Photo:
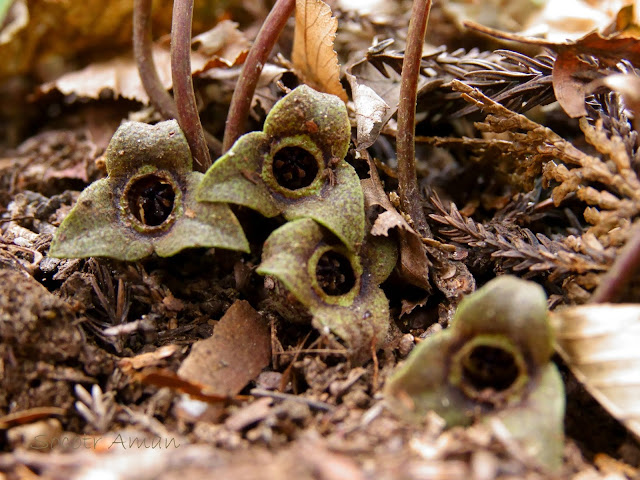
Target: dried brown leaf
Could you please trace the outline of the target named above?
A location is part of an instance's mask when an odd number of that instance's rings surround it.
[[[78,71],[68,73],[53,81],[40,86],[38,94],[44,94],[56,89],[65,95],[75,95],[88,98],[99,98],[103,90],[110,90],[115,96],[138,101],[147,104],[149,100],[140,80],[135,61],[129,54],[89,65]],[[227,68],[239,65],[245,60],[248,50],[248,40],[237,28],[237,24],[230,21],[223,21],[210,30],[195,37],[193,43],[196,49],[191,55],[191,74],[195,76],[214,68]],[[158,44],[153,46],[153,57],[161,83],[168,91],[172,86],[170,53],[168,46]]]
[[[206,69],[217,67],[232,67],[243,63],[247,56],[250,43],[243,33],[238,30],[238,23],[228,20],[223,20],[212,29],[193,38],[192,43],[197,52],[211,59],[207,62]]]
[[[178,371],[179,376],[185,379],[198,382],[209,386],[212,392],[222,395],[235,395],[265,367],[269,364],[271,340],[268,324],[256,310],[246,301],[237,301],[229,309],[216,325],[212,336],[196,343]]]
[[[570,307],[552,314],[552,323],[556,331],[557,349],[576,377],[586,388],[609,412],[629,429],[636,437],[640,439],[640,352],[638,348],[640,341],[640,304],[599,304]]]
[[[305,83],[319,91],[336,95],[346,102],[348,98],[344,89],[340,83],[340,68],[337,55],[333,48],[334,41],[338,24],[337,18],[332,17],[331,8],[321,0],[296,0],[296,20],[292,58],[294,67]]]
[[[149,99],[142,85],[134,59],[128,55],[111,59],[104,62],[94,63],[78,71],[65,74],[56,80],[45,84],[40,87],[38,93],[43,94],[56,90],[65,95],[74,95],[81,97],[98,99],[103,91],[112,91],[114,96],[138,101],[147,104]],[[158,46],[154,46],[153,55],[160,79],[167,90],[171,88],[171,66],[169,50]],[[207,58],[200,54],[194,53],[192,57],[192,74],[195,75],[205,70]]]
[[[365,209],[377,206],[382,207],[385,211],[379,215],[373,225],[371,232],[374,235],[388,236],[390,228],[397,228],[400,241],[400,272],[409,283],[430,292],[431,288],[429,280],[429,268],[430,262],[427,257],[426,250],[421,238],[396,209],[391,202],[384,191],[375,166],[369,158],[370,178],[361,181],[365,199]]]
[[[600,68],[606,66],[613,67],[620,61],[624,59],[636,65],[640,65],[640,43],[635,36],[625,32],[604,36],[598,32],[592,32],[575,41],[559,42],[554,42],[502,32],[476,24],[472,22],[464,23],[468,28],[484,33],[493,37],[552,49],[559,54],[553,69],[553,84],[557,99],[567,114],[574,118],[586,115],[586,110],[584,106],[585,81],[580,81],[586,71],[596,72],[598,67],[588,65],[580,60],[580,56],[590,56],[598,59]]]

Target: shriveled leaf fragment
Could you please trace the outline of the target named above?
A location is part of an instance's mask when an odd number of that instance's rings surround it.
[[[149,100],[148,96],[142,85],[134,59],[131,55],[127,55],[114,58],[103,62],[93,63],[78,71],[68,73],[53,81],[43,85],[37,90],[40,95],[56,90],[65,95],[75,95],[79,97],[98,99],[103,91],[111,91],[114,96],[138,101],[147,104]],[[168,91],[172,86],[170,53],[168,49],[158,46],[153,46],[153,56],[160,80]],[[196,75],[210,68],[221,66],[220,60],[216,57],[210,59],[200,53],[193,53],[191,57],[192,75]]]
[[[607,66],[613,67],[619,62],[624,59],[636,65],[640,64],[640,43],[636,37],[625,32],[605,36],[598,32],[592,32],[574,41],[562,42],[554,42],[502,32],[468,22],[466,26],[494,37],[547,48],[554,50],[557,54],[552,76],[553,85],[556,96],[560,104],[569,116],[576,118],[586,115],[585,99],[586,83],[582,78],[589,77],[597,73],[598,69]],[[593,56],[599,61],[599,65],[589,64],[582,60],[583,56]]]
[[[430,263],[420,236],[414,230],[392,204],[383,188],[375,165],[369,159],[370,177],[362,181],[362,187],[364,192],[366,209],[381,207],[385,210],[375,220],[370,233],[375,236],[388,236],[391,229],[396,228],[400,239],[399,246],[400,264],[399,268],[402,275],[408,282],[429,292],[432,290],[429,281],[429,269]]]
[[[289,220],[305,217],[312,218],[333,232],[351,249],[364,238],[363,194],[356,171],[344,160],[349,146],[350,126],[345,105],[335,96],[318,92],[304,85],[293,90],[273,107],[266,119],[263,132],[252,132],[239,138],[230,150],[208,170],[197,192],[197,199],[202,202],[225,202],[243,205],[256,210],[264,216],[271,217],[281,214]]]
[[[358,59],[347,66],[345,73],[351,87],[354,103],[357,128],[357,136],[356,145],[359,150],[364,150],[373,144],[378,137],[381,130],[396,112],[400,94],[401,74],[401,67],[404,56],[404,52],[389,50],[394,42],[392,38],[379,42],[375,40],[373,45],[368,49],[364,58]],[[418,82],[418,95],[442,83],[442,79],[428,80],[425,75],[420,75]],[[434,54],[425,52],[423,56]],[[390,69],[389,64],[394,65]]]
[[[348,347],[351,358],[358,363],[369,357],[372,346],[383,344],[389,327],[388,301],[379,286],[391,272],[396,262],[396,252],[393,243],[387,239],[368,237],[363,245],[359,255],[349,250],[322,227],[311,219],[300,219],[288,223],[274,231],[264,244],[262,262],[257,270],[260,274],[273,276],[279,283],[275,284],[276,307],[283,316],[291,321],[308,321],[310,315],[313,326],[321,332],[336,334]]]
[[[335,95],[345,102],[347,101],[347,96],[340,82],[340,68],[337,55],[333,48],[338,22],[337,18],[332,17],[331,7],[321,0],[296,0],[295,28],[292,58],[294,67],[305,83],[320,91]]]
[[[602,406],[640,439],[640,336],[640,304],[597,304],[569,307],[565,308],[552,314],[552,324],[556,333],[556,348],[576,377]]]
[[[192,45],[195,46],[197,53],[204,55],[209,59],[206,64],[206,68],[223,67],[232,67],[243,63],[247,55],[250,44],[248,39],[238,29],[238,23],[228,20],[223,20],[213,28],[193,38]]]
[[[104,57],[105,47],[110,51],[125,51],[131,49],[132,13],[134,3],[130,0],[47,1],[23,1],[1,0],[0,5],[8,2],[12,6],[5,21],[5,30],[0,31],[0,79],[19,74],[34,75],[50,69],[51,60],[55,59],[56,65],[67,65],[80,55],[84,58]],[[226,0],[211,2],[207,0],[195,0],[193,31],[199,33],[213,24],[229,4]],[[171,0],[155,0],[152,12],[154,34],[159,37],[170,32],[172,4]]]
[[[49,251],[50,256],[64,258],[102,256],[131,261],[156,253],[160,256],[171,256],[186,248],[197,247],[218,247],[236,250],[249,251],[248,243],[238,221],[226,204],[203,204],[196,201],[194,193],[204,174],[192,171],[192,160],[188,145],[176,121],[172,120],[152,126],[136,122],[124,123],[114,135],[105,154],[108,177],[93,183],[82,192],[77,203],[56,232]]]
[[[549,361],[553,352],[552,333],[549,323],[544,291],[536,284],[506,275],[493,280],[461,302],[450,327],[427,338],[414,349],[405,363],[390,379],[385,387],[386,400],[395,412],[411,421],[421,421],[431,409],[446,420],[448,425],[469,425],[475,418],[488,423],[500,421],[529,456],[550,468],[555,468],[561,465],[563,445],[564,390],[557,368]]]
[[[351,87],[355,106],[355,110],[357,130],[357,145],[358,149],[365,149],[371,146],[376,140],[381,130],[390,117],[387,115],[391,108],[373,89],[368,86],[363,84],[359,84],[357,78],[348,72],[346,75]]]
[[[208,392],[228,396],[236,395],[269,364],[271,357],[271,340],[268,322],[245,300],[237,300],[214,327],[213,334],[210,338],[196,342],[193,346],[189,355],[183,362],[177,374],[184,379],[209,386]]]

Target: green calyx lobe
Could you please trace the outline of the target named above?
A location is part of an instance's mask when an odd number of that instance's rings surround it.
[[[55,257],[80,257],[103,256],[129,261],[134,261],[155,253],[161,256],[171,256],[186,248],[197,247],[216,247],[248,251],[248,243],[238,221],[227,205],[219,204],[201,204],[196,201],[194,193],[204,174],[192,171],[192,160],[187,142],[176,121],[166,121],[153,126],[137,122],[125,122],[115,133],[105,153],[105,159],[108,176],[91,184],[81,194],[77,203],[62,223],[54,236],[49,254]]]
[[[345,160],[350,140],[350,125],[345,105],[338,97],[318,92],[303,84],[290,92],[275,105],[268,115],[262,132],[251,132],[239,138],[228,152],[216,161],[208,171],[197,192],[198,200],[204,202],[224,202],[242,205],[253,209],[268,218],[281,214],[288,220],[311,218],[328,229],[353,252],[365,236],[364,198],[359,179],[354,169]]]
[[[475,420],[489,423],[499,420],[506,426],[513,438],[520,442],[526,452],[549,468],[557,468],[561,463],[563,443],[564,388],[556,367],[550,361],[553,350],[553,341],[544,292],[538,284],[505,275],[495,279],[462,301],[449,328],[426,339],[415,348],[405,363],[389,380],[385,388],[385,395],[389,405],[397,414],[411,421],[420,421],[431,409],[445,419],[448,425],[468,425]]]
[[[352,361],[360,364],[369,357],[372,343],[380,345],[384,342],[389,326],[389,312],[388,301],[379,286],[387,277],[395,265],[397,254],[394,244],[387,239],[367,238],[358,254],[348,248],[326,229],[311,219],[298,219],[284,225],[273,232],[264,244],[262,262],[257,270],[261,274],[273,277],[310,315],[313,326],[323,333],[331,332],[345,343]],[[281,315],[292,322],[304,320],[290,304],[288,296],[278,289],[274,298],[274,305]]]

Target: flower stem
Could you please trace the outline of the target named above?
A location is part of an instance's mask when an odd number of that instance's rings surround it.
[[[178,118],[177,110],[174,102],[172,98],[161,83],[153,58],[152,53],[151,14],[152,0],[134,0],[133,21],[133,41],[134,55],[143,86],[152,104],[160,113],[165,118]]]
[[[133,38],[134,56],[142,83],[152,105],[156,108],[163,118],[168,119],[178,118],[177,108],[173,99],[162,84],[153,59],[152,48],[151,16],[152,0],[134,0],[133,23]],[[208,132],[204,131],[206,141],[210,150],[219,155],[221,151],[221,142]]]
[[[601,278],[600,283],[594,292],[589,302],[592,303],[604,303],[614,301],[635,274],[640,266],[640,223],[636,223],[631,230],[629,240],[621,250],[608,272]]]
[[[426,220],[418,187],[415,159],[415,118],[416,112],[417,90],[424,39],[432,0],[414,0],[408,31],[407,42],[401,75],[401,84],[397,118],[398,118],[397,148],[399,195],[402,209],[412,218],[415,230],[425,237],[430,237],[430,230]]]
[[[178,122],[188,142],[198,170],[203,172],[207,170],[212,163],[209,151],[204,136],[204,132],[200,120],[195,97],[191,73],[191,41],[193,6],[193,0],[174,0],[171,36],[171,65],[175,102],[177,106],[177,116]]]
[[[296,0],[277,0],[262,26],[246,58],[233,94],[226,123],[222,147],[225,153],[243,133],[251,105],[254,92],[264,65],[287,21],[295,9]]]

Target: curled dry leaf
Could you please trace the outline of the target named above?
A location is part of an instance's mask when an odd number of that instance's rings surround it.
[[[98,99],[103,91],[112,91],[114,96],[138,101],[147,104],[149,99],[142,85],[135,62],[132,56],[126,55],[90,65],[78,71],[67,73],[56,80],[45,84],[39,88],[38,93],[43,94],[56,90],[65,95],[75,95],[79,97]],[[153,46],[153,55],[160,79],[167,90],[172,87],[169,50],[158,46]],[[207,62],[207,58],[199,54],[192,54],[192,74],[197,74],[203,70]]]
[[[338,24],[337,18],[332,17],[331,8],[321,0],[296,0],[295,28],[292,58],[293,66],[305,83],[320,91],[336,95],[343,101],[347,102],[347,95],[340,82],[340,68],[337,55],[333,48],[334,41]]]
[[[370,177],[361,181],[365,200],[365,206],[367,210],[377,207],[382,207],[385,211],[378,215],[371,229],[371,234],[375,236],[388,236],[391,229],[396,228],[400,239],[399,245],[400,263],[399,269],[402,276],[410,283],[428,292],[432,291],[429,279],[429,269],[430,263],[420,236],[408,223],[406,219],[398,212],[389,199],[382,185],[376,168],[371,159],[367,157],[369,163]]]
[[[135,61],[131,55],[113,58],[103,62],[93,63],[78,71],[67,73],[56,80],[40,86],[38,93],[43,95],[55,89],[65,95],[74,95],[87,98],[99,98],[103,90],[112,91],[114,96],[138,101],[147,104],[150,100],[141,82]],[[192,40],[196,50],[191,55],[191,72],[193,77],[217,67],[232,67],[242,63],[246,57],[248,49],[248,40],[238,31],[236,22],[224,21],[212,29],[199,35]],[[172,87],[170,52],[167,46],[153,45],[153,58],[162,85],[168,90]]]
[[[640,304],[597,304],[569,307],[553,313],[552,324],[556,333],[556,348],[576,377],[602,406],[640,439],[640,349]]]
[[[556,96],[560,104],[567,114],[573,118],[581,117],[586,115],[585,99],[586,85],[588,81],[584,81],[585,76],[589,78],[596,74],[599,68],[608,67],[614,67],[619,62],[624,59],[636,65],[640,64],[640,43],[635,36],[625,32],[605,36],[597,32],[590,33],[574,41],[562,42],[554,42],[502,32],[467,21],[467,27],[497,38],[548,48],[557,53],[552,76],[553,85]],[[599,61],[599,66],[589,64],[582,60],[581,56],[594,57]]]
[[[352,74],[347,71],[346,75],[352,90],[352,95],[354,100],[357,131],[356,143],[359,150],[365,149],[371,146],[376,140],[381,130],[389,119],[388,112],[391,110],[388,104],[370,87],[364,84],[359,84],[357,78]]]

